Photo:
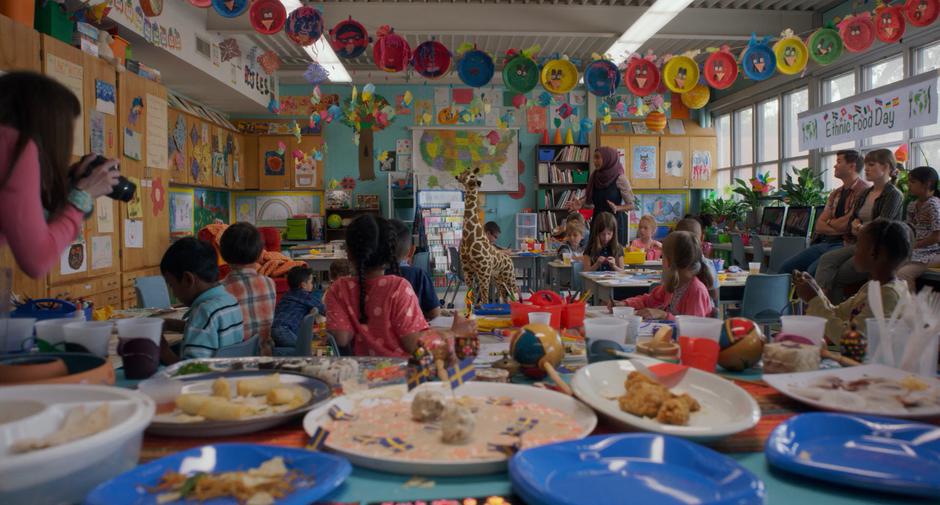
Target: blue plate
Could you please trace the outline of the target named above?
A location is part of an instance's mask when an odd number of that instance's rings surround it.
[[[503,315],[508,315],[511,313],[509,304],[497,304],[483,304],[474,308],[474,313],[478,315],[488,316]]]
[[[514,490],[528,505],[673,505],[687,505],[693,503],[700,505],[739,505],[764,504],[766,497],[764,483],[750,472],[729,458],[710,449],[676,437],[643,433],[596,436],[524,450],[518,453],[510,460],[509,471]]]
[[[160,493],[149,493],[146,489],[157,485],[163,475],[169,470],[180,471],[187,467],[190,471],[219,472],[245,470],[257,467],[273,457],[280,456],[284,459],[288,470],[296,470],[304,475],[294,483],[294,492],[276,501],[277,505],[305,505],[314,502],[339,487],[351,473],[351,465],[345,458],[303,449],[247,444],[214,444],[182,451],[139,466],[104,483],[92,490],[85,500],[86,505],[102,505],[120,503],[133,503],[137,505],[155,504]],[[238,504],[234,497],[209,500],[201,503],[207,505]],[[184,502],[179,501],[171,503],[199,503],[194,500]],[[304,483],[304,476],[314,477]]]
[[[827,413],[808,413],[793,417],[777,426],[768,438],[765,448],[765,454],[769,464],[784,470],[835,483],[882,491],[921,496],[940,497],[940,427],[881,417]]]

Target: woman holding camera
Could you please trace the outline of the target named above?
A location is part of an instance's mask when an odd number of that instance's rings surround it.
[[[37,278],[46,274],[59,260],[61,254],[78,235],[84,219],[93,211],[96,198],[109,194],[118,180],[117,161],[109,160],[89,170],[97,155],[87,154],[78,163],[70,165],[75,121],[81,120],[80,102],[71,91],[58,82],[39,74],[26,72],[16,72],[0,76],[0,246],[8,243],[19,266],[30,277]]]

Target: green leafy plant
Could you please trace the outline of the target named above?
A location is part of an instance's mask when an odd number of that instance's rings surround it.
[[[809,167],[795,170],[796,178],[794,182],[792,174],[787,174],[785,181],[781,186],[779,194],[788,205],[804,207],[809,206],[820,206],[825,204],[827,199],[823,177],[826,171],[819,173]]]
[[[720,227],[724,227],[733,228],[736,223],[744,220],[748,210],[745,203],[731,198],[711,197],[703,200],[701,204],[701,213],[712,216],[714,222]]]

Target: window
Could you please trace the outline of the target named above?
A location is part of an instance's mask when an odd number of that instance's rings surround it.
[[[775,97],[774,99],[763,102],[758,105],[759,155],[759,161],[776,161],[779,157],[779,101]],[[776,176],[776,170],[773,175]]]
[[[823,95],[824,103],[831,103],[855,95],[855,77],[854,73],[847,73],[824,81],[823,86]],[[848,142],[831,146],[830,145],[829,150],[834,151],[842,149],[851,149],[855,147],[855,142]]]
[[[737,166],[749,164],[753,162],[753,108],[747,108],[735,112],[734,119],[734,165]]]
[[[827,189],[835,189],[841,185],[841,181],[834,176],[834,170],[833,168],[835,164],[837,156],[835,153],[825,155],[821,159],[821,163],[820,170],[826,170],[823,178],[826,182]]]
[[[730,169],[717,170],[717,187],[719,191],[730,186],[732,181],[731,173]]]
[[[920,48],[915,51],[916,70],[915,74],[921,74],[921,73],[940,68],[940,41],[938,43]],[[916,130],[916,137],[922,137],[936,135],[940,135],[940,124],[928,125],[930,126],[921,127]]]
[[[808,151],[799,151],[799,135],[798,114],[809,109],[809,104],[808,89],[804,88],[803,89],[783,95],[784,109],[784,128],[785,132],[784,143],[784,157],[788,158],[796,156],[803,156],[808,155]]]
[[[904,79],[904,70],[903,59],[901,55],[894,56],[863,68],[863,76],[864,88],[866,92]],[[901,142],[904,137],[904,132],[896,132],[888,134],[872,137],[866,141],[866,145],[873,146],[889,143]]]
[[[730,167],[732,163],[731,156],[731,125],[730,114],[726,114],[719,117],[716,125],[717,129],[716,133],[718,144],[718,167],[723,168]]]
[[[913,144],[914,149],[912,153],[913,167],[921,166],[925,165],[935,167],[940,166],[940,139],[936,139],[930,141],[920,142]]]

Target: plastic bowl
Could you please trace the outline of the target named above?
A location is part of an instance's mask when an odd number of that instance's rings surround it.
[[[36,319],[32,318],[18,318],[0,318],[0,352],[17,352],[29,349],[28,344],[32,341],[33,329]]]
[[[50,346],[55,346],[58,344],[65,342],[65,338],[64,325],[78,321],[72,318],[59,318],[55,319],[47,319],[36,322],[35,329],[37,338],[43,341]]]
[[[801,336],[811,340],[816,345],[823,345],[824,341],[825,329],[827,322],[825,318],[814,316],[781,316],[781,332]]]
[[[0,388],[0,401],[7,405],[23,404],[24,413],[0,425],[0,503],[26,503],[37,505],[81,502],[93,487],[137,466],[144,428],[149,425],[155,410],[153,400],[135,391],[112,387],[91,385],[29,385]],[[58,446],[22,454],[11,455],[8,448],[15,440],[46,435],[58,429],[66,412],[75,406],[96,407],[104,402],[110,402],[110,427],[99,433]],[[45,407],[40,410],[23,402],[41,402]]]
[[[621,344],[625,344],[629,322],[625,320],[613,317],[588,318],[584,321],[585,329],[585,337],[592,342],[599,340],[607,340]]]

